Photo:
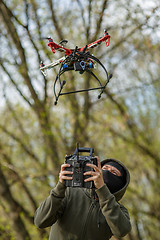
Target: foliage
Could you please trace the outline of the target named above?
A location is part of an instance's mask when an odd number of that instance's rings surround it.
[[[160,131],[160,114],[158,110],[160,105],[159,97],[160,91],[159,76],[160,72],[159,65],[159,52],[160,48],[159,37],[159,2],[154,0],[149,3],[144,0],[140,2],[126,0],[114,1],[100,0],[96,1],[86,0],[54,0],[28,0],[8,1],[2,0],[0,4],[1,34],[1,55],[0,60],[1,72],[0,93],[1,97],[0,114],[1,119],[0,126],[0,192],[1,196],[0,221],[0,239],[47,239],[48,233],[46,229],[39,231],[33,224],[34,213],[39,203],[47,197],[51,189],[56,184],[59,170],[66,154],[73,153],[77,141],[82,146],[91,146],[95,148],[96,154],[102,159],[109,157],[120,159],[129,169],[131,173],[131,182],[123,202],[130,212],[132,224],[132,232],[124,239],[129,240],[159,240],[158,226],[160,219],[160,201],[159,197],[160,181],[160,157],[159,153],[160,143],[159,135]],[[39,72],[39,64],[42,59],[46,64],[62,56],[59,52],[53,55],[49,49],[45,40],[41,40],[42,37],[52,36],[57,43],[64,38],[69,40],[68,47],[82,46],[95,40],[102,35],[104,27],[108,29],[111,39],[110,47],[106,49],[104,44],[94,50],[94,55],[101,60],[109,71],[113,73],[113,78],[103,94],[101,100],[97,99],[97,92],[64,96],[60,97],[58,105],[54,107],[53,92],[53,82],[59,69],[49,70],[47,78]],[[87,74],[70,73],[65,76],[67,80],[66,88],[73,89],[80,87],[89,87],[95,84]],[[97,69],[99,76],[104,81],[102,73]],[[7,231],[4,227],[7,222]]]

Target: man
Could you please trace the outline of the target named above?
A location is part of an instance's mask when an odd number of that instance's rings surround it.
[[[130,177],[129,172],[123,164],[117,160],[109,159],[104,160],[100,163],[98,156],[97,158],[98,166],[87,163],[88,166],[94,169],[94,171],[90,171],[83,174],[91,176],[84,181],[94,181],[95,191],[93,189],[77,188],[66,188],[64,181],[72,179],[71,174],[72,173],[64,169],[70,165],[66,164],[62,164],[60,173],[59,174],[59,181],[55,188],[51,192],[49,197],[40,205],[35,214],[35,223],[39,228],[43,228],[51,226],[51,230],[49,240],[109,240],[113,235],[118,238],[125,236],[131,229],[131,226],[128,212],[126,208],[118,202],[124,194],[129,183]]]

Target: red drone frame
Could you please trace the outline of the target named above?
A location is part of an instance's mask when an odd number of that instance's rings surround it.
[[[109,46],[110,38],[110,36],[107,31],[105,31],[104,35],[105,36],[88,45],[87,44],[87,49],[86,46],[79,49],[77,50],[80,52],[81,52],[86,48],[85,52],[86,51],[90,50],[89,49],[89,48],[93,48],[97,46],[99,44],[103,42],[105,42],[107,48]],[[73,53],[74,50],[69,49],[65,48],[62,46],[55,43],[52,38],[48,38],[49,42],[48,45],[51,49],[54,54],[55,52],[55,50],[64,51],[66,55],[67,56]]]
[[[105,42],[106,47],[108,47],[110,42],[110,36],[106,30],[104,32],[104,37],[102,37],[95,41],[81,48],[76,47],[75,49],[69,49],[64,47],[63,44],[68,42],[66,40],[62,40],[59,44],[56,44],[51,37],[47,38],[49,42],[48,45],[51,49],[54,54],[56,50],[66,53],[65,54],[65,56],[47,65],[44,65],[42,61],[42,64],[41,62],[40,69],[45,76],[45,70],[50,69],[57,65],[61,64],[61,66],[58,74],[54,83],[54,92],[56,100],[55,103],[56,105],[60,95],[62,95],[80,92],[88,91],[92,90],[101,89],[101,91],[98,97],[99,99],[109,81],[112,76],[111,73],[108,77],[108,73],[107,71],[101,62],[95,57],[89,53],[89,49],[97,46],[103,42]],[[94,77],[95,77],[98,82],[100,87],[96,88],[92,88],[73,91],[74,92],[66,92],[62,93],[62,90],[66,82],[66,81],[61,82],[60,77],[64,72],[69,71],[69,70],[73,70],[78,71],[82,74],[85,71],[89,73]],[[103,87],[100,81],[92,71],[94,67],[94,62],[96,62],[102,66],[105,71],[107,76],[107,80],[104,86]],[[56,92],[56,84],[59,79],[60,89],[57,96]]]

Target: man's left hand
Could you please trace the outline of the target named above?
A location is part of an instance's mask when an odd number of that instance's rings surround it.
[[[92,176],[84,180],[85,182],[94,181],[94,184],[97,189],[101,188],[104,184],[103,176],[102,172],[101,165],[99,158],[97,156],[97,160],[98,166],[97,166],[93,164],[88,163],[85,165],[94,169],[94,171],[89,171],[84,173],[85,176],[90,175]]]

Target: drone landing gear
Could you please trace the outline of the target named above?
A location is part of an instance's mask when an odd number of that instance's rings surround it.
[[[69,54],[61,64],[59,71],[59,72],[54,83],[54,89],[55,101],[55,105],[57,105],[58,100],[61,95],[65,95],[75,93],[85,92],[87,91],[96,90],[100,89],[101,90],[98,96],[98,99],[100,99],[103,92],[112,76],[112,74],[108,75],[108,73],[106,69],[99,59],[98,59],[87,51],[86,53],[85,51],[87,48],[87,44],[86,46],[81,53],[78,49],[78,47],[76,47],[72,54]],[[82,89],[73,91],[66,92],[62,92],[63,88],[66,83],[66,81],[61,81],[61,75],[65,72],[70,70],[79,71],[80,74],[82,74],[85,72],[86,72],[90,74],[97,80],[99,87],[90,88],[86,89]],[[100,80],[98,78],[93,72],[95,62],[96,63],[97,63],[102,67],[106,74],[107,80],[103,87]],[[56,88],[58,81],[59,83],[59,91],[57,95],[56,91]]]
[[[100,99],[102,94],[104,91],[104,90],[112,77],[112,74],[108,75],[108,73],[104,66],[103,67],[105,70],[107,76],[107,80],[105,84],[104,85],[103,87],[100,81],[96,75],[89,69],[85,69],[83,72],[86,71],[87,72],[90,74],[98,81],[99,87],[97,87],[85,89],[76,90],[67,92],[62,92],[63,88],[66,83],[66,81],[65,80],[61,81],[60,78],[61,75],[65,72],[71,70],[75,70],[70,68],[68,70],[66,67],[58,74],[54,84],[54,91],[55,99],[56,99],[54,103],[56,105],[57,105],[59,97],[63,95],[66,95],[76,93],[85,92],[95,90],[99,90],[99,89],[101,90],[98,96],[98,99]],[[60,89],[57,95],[56,92],[56,86],[58,79],[59,81]],[[80,72],[78,73],[83,73],[80,71],[79,70],[81,69],[78,69],[76,70]]]

